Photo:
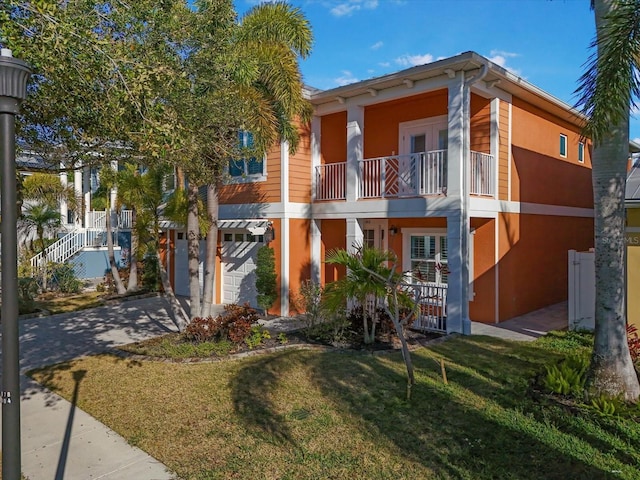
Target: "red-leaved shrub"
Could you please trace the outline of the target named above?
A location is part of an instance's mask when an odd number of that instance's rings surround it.
[[[640,338],[637,327],[631,324],[627,324],[627,337],[629,349],[631,356],[632,360],[634,363],[640,360]]]
[[[227,339],[236,344],[242,343],[250,335],[252,326],[257,323],[259,317],[257,311],[246,304],[242,306],[235,304],[230,304],[224,306],[225,312],[215,318],[211,317],[195,317],[186,328],[183,333],[184,338],[189,341],[198,343],[220,339]]]

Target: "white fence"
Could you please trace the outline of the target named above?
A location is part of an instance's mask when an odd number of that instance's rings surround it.
[[[568,257],[568,325],[570,330],[593,330],[595,326],[595,254],[592,252],[578,252],[570,249]]]

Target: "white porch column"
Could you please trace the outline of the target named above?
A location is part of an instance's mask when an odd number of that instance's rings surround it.
[[[78,167],[74,169],[74,189],[76,198],[79,203],[74,214],[74,222],[77,227],[81,227],[84,217],[84,211],[82,202],[83,188],[83,167]]]
[[[468,176],[468,166],[469,104],[469,87],[465,86],[464,72],[458,71],[449,84],[448,109],[448,175],[447,196],[455,200],[457,207],[456,211],[447,217],[448,266],[449,268],[447,302],[447,333],[454,333],[470,334],[471,325],[468,313],[469,287],[469,244],[469,221],[467,208],[468,200],[467,180]]]
[[[311,247],[311,281],[317,284],[320,284],[321,278],[321,274],[320,270],[322,261],[321,254],[321,220],[311,220],[310,223]]]
[[[356,246],[362,246],[364,238],[362,224],[360,220],[356,219],[346,219],[346,250],[349,252],[356,252]]]
[[[316,199],[316,172],[317,168],[321,163],[321,149],[320,145],[321,141],[321,122],[319,117],[313,116],[311,123],[311,170],[312,199]]]
[[[85,227],[90,227],[89,222],[89,213],[91,209],[91,171],[90,167],[84,167],[82,171],[83,186],[84,198],[84,209]]]
[[[114,210],[115,212],[115,207],[117,199],[117,186],[113,185],[115,186],[110,190],[110,206],[113,212]],[[112,169],[117,172],[118,168],[118,161],[113,159],[110,163]]]
[[[491,139],[490,152],[492,154],[494,163],[494,178],[492,179],[494,198],[498,199],[498,183],[500,159],[500,139],[499,135],[500,123],[500,98],[493,98],[491,101],[491,131],[490,135]]]
[[[346,198],[348,202],[357,200],[359,193],[359,181],[360,177],[359,170],[359,163],[363,158],[363,144],[364,122],[364,108],[357,105],[349,105],[347,112],[347,154],[346,177]]]
[[[281,220],[281,264],[280,268],[281,288],[281,315],[285,316],[289,315],[290,292],[290,245],[291,240],[290,235],[290,218],[291,214],[290,210],[289,173],[289,145],[287,141],[282,141],[280,145],[281,179],[281,200],[283,207],[283,212]]]
[[[66,199],[62,198],[60,202],[60,214],[62,223],[65,227],[68,223],[68,204]],[[68,184],[67,173],[65,169],[65,165],[62,162],[59,167],[63,170],[59,173],[60,183],[65,190]]]

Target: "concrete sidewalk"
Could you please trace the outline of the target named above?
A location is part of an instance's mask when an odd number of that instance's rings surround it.
[[[568,328],[568,318],[567,301],[543,308],[498,324],[485,324],[477,322],[472,322],[471,331],[473,335],[483,335],[492,336],[505,339],[523,341],[532,341],[540,337],[553,330],[564,330]]]
[[[20,320],[21,377],[21,415],[22,471],[29,480],[79,480],[94,479],[117,480],[160,480],[176,478],[164,465],[141,450],[128,444],[123,438],[79,408],[24,376],[25,372],[31,369],[65,361],[85,355],[99,353],[116,346],[160,335],[176,330],[169,316],[169,305],[162,296],[123,301],[113,305],[72,313]],[[103,392],[107,397],[111,392]]]

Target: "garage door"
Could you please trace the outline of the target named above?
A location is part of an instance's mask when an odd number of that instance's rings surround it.
[[[222,241],[222,248],[221,255],[223,275],[222,281],[223,295],[223,302],[241,304],[248,303],[253,307],[257,307],[257,294],[255,286],[255,273],[257,253],[263,239],[261,235],[255,236],[245,230],[226,230],[221,233]]]

